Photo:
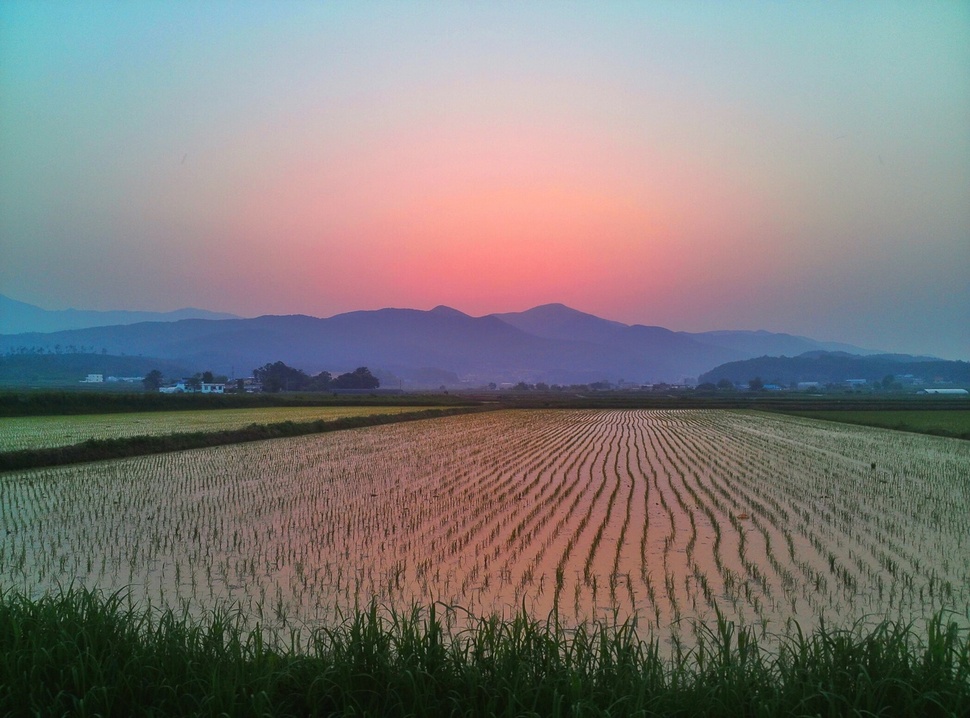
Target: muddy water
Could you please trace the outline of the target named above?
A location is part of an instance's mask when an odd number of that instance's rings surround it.
[[[513,614],[524,608],[540,619],[555,613],[561,622],[637,620],[643,634],[691,642],[695,620],[712,621],[717,612],[768,633],[782,632],[789,617],[808,629],[824,616],[828,624],[887,618],[917,619],[942,608],[970,614],[970,503],[965,478],[970,475],[970,442],[740,412],[524,411],[476,415],[3,476],[0,485],[0,586],[37,594],[72,582],[109,591],[124,589],[137,601],[201,611],[228,603],[262,626],[312,626],[373,600],[398,610],[437,601],[477,614]]]

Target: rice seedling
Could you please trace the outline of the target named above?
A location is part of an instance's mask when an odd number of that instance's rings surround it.
[[[970,614],[969,498],[970,450],[965,442],[911,434],[888,441],[884,431],[748,412],[531,410],[497,412],[68,467],[6,473],[0,481],[0,588],[17,588],[36,598],[62,584],[131,592],[133,599],[203,614],[216,601],[232,598],[243,616],[258,615],[262,627],[327,625],[338,613],[374,600],[397,608],[440,600],[485,615],[525,604],[542,616],[554,611],[566,625],[590,619],[644,620],[664,645],[697,640],[681,628],[688,620],[715,621],[719,610],[726,619],[781,634],[793,614],[810,630],[824,618],[918,621],[938,610]]]

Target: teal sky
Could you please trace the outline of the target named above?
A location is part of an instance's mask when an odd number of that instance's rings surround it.
[[[323,316],[356,309],[448,305],[475,315],[560,302],[607,318],[680,330],[769,329],[889,350],[970,360],[970,3],[964,2],[482,2],[7,2],[0,3],[0,293],[48,308],[169,310],[190,305],[241,314],[302,313]]]

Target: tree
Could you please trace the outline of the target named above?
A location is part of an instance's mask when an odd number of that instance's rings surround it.
[[[159,370],[153,369],[141,380],[146,391],[158,391],[163,382],[163,375]]]
[[[331,386],[338,389],[374,389],[379,387],[380,381],[371,373],[367,367],[359,367],[352,372],[341,374],[337,378],[332,380]]]
[[[326,391],[331,387],[333,376],[327,371],[323,371],[311,379],[307,389],[311,391]]]
[[[731,380],[726,378],[723,378],[717,382],[717,388],[721,390],[731,390],[735,389],[735,385]]]
[[[261,383],[264,392],[297,391],[306,388],[311,378],[301,370],[290,367],[281,361],[269,363],[253,371],[254,378]]]
[[[764,388],[764,384],[763,380],[759,377],[754,377],[748,381],[748,386],[751,391],[760,391]]]

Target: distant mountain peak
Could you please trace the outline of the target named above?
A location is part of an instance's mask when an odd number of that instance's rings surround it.
[[[444,305],[439,305],[430,310],[430,313],[441,316],[464,317],[462,318],[470,316],[452,307]]]
[[[525,316],[538,316],[564,318],[564,319],[581,317],[594,319],[612,324],[621,324],[621,323],[603,319],[594,315],[573,308],[561,303],[546,303],[518,313],[508,313],[504,316],[510,316],[514,314]]]
[[[531,312],[540,311],[563,310],[570,312],[577,312],[580,310],[576,310],[560,302],[553,302],[535,306],[531,309],[525,311]]]
[[[521,312],[497,313],[490,316],[536,336],[552,339],[561,339],[598,342],[607,340],[618,332],[628,330],[629,326],[618,322],[604,319],[569,307],[560,303],[552,303],[537,306]]]

